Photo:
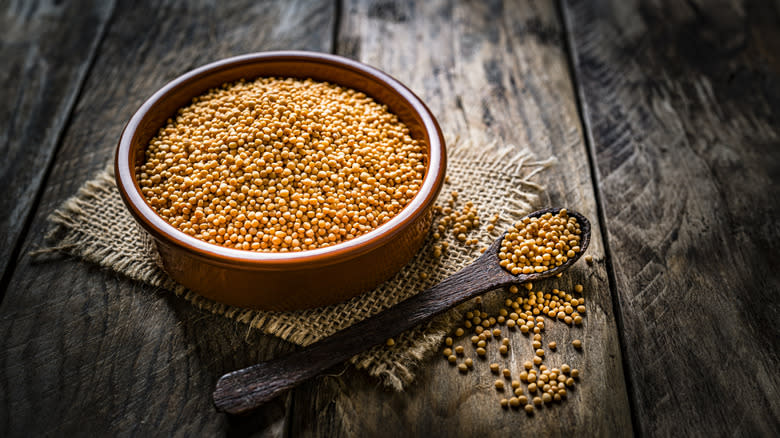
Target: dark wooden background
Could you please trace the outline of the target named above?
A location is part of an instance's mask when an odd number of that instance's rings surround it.
[[[780,305],[780,4],[776,1],[628,1],[620,0],[446,1],[333,0],[325,1],[16,1],[0,0],[0,187],[0,273],[0,436],[78,435],[277,436],[503,436],[521,431],[530,435],[646,436],[780,436]],[[121,129],[137,107],[161,85],[192,68],[231,55],[275,49],[300,49],[336,53],[379,67],[408,85],[430,105],[446,132],[472,140],[529,145],[540,158],[555,155],[559,160],[538,179],[548,188],[544,204],[573,207],[592,218],[594,267],[578,266],[557,284],[585,283],[589,309],[581,337],[586,347],[583,354],[561,351],[563,359],[577,362],[586,374],[568,402],[530,417],[498,408],[489,373],[456,376],[445,362],[434,356],[419,370],[416,384],[405,393],[393,393],[347,365],[305,384],[247,417],[233,418],[214,412],[209,396],[220,374],[286,352],[295,347],[247,329],[241,324],[195,310],[185,301],[76,260],[35,261],[28,252],[44,244],[47,216],[109,161]]]

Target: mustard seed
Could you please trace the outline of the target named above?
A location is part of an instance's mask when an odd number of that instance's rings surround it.
[[[447,337],[446,339],[445,337],[445,345],[450,346],[454,345],[453,344],[453,339],[451,337]]]
[[[552,402],[552,396],[548,393],[543,393],[542,395],[542,399],[544,403],[548,403],[548,404]]]
[[[499,353],[502,355],[507,355],[508,353],[508,349],[506,345],[501,345],[499,348]]]
[[[510,378],[511,376],[511,372],[508,368],[504,368],[502,371],[503,376],[507,378]]]
[[[480,356],[483,357],[486,355],[486,351],[484,348],[480,347],[476,349],[476,353]]]
[[[497,363],[493,363],[489,365],[490,371],[496,374],[498,374],[500,369],[499,365]]]
[[[580,293],[584,292],[583,291],[583,286],[580,284],[576,284],[574,288],[575,292]]]
[[[537,349],[535,352],[536,356],[542,357],[546,354],[545,353],[543,349]]]
[[[529,361],[525,361],[527,362],[524,362],[523,367],[527,370],[531,370],[533,368],[533,364]]]
[[[512,397],[509,401],[509,405],[514,408],[518,408],[520,405],[521,404],[519,399],[516,397]]]
[[[533,358],[533,363],[538,366],[539,365],[542,363],[542,358],[538,356],[537,356]]]
[[[454,350],[457,355],[463,355],[464,353],[464,347],[462,346],[456,346]]]
[[[524,405],[528,403],[528,397],[524,395],[520,395],[519,397],[518,395],[518,399],[520,403],[520,404]]]
[[[503,391],[504,389],[504,382],[501,380],[496,380],[494,384],[496,390]]]
[[[534,405],[538,406],[542,405],[542,401],[543,402],[541,397],[536,396],[536,397],[533,398],[533,401]]]
[[[554,341],[553,341],[549,343],[548,346],[551,350],[556,350],[557,346],[557,343]]]
[[[464,330],[461,328],[457,328],[455,332],[455,335],[458,337],[462,336],[464,334]]]
[[[386,345],[389,347],[391,347],[395,345],[395,342],[393,338],[388,338],[386,341]]]
[[[581,349],[582,347],[582,341],[578,339],[574,339],[576,340],[573,340],[572,345],[577,349]]]
[[[571,372],[571,377],[576,379],[579,378],[580,372],[578,369],[572,369]]]
[[[473,368],[473,360],[471,358],[467,358],[464,360],[464,364],[469,368]]]
[[[464,363],[462,363],[458,365],[458,368],[460,372],[464,373],[468,371],[468,368],[466,364]]]
[[[520,381],[514,380],[511,383],[511,387],[514,389],[518,389],[521,385]]]
[[[448,356],[452,355],[452,349],[450,348],[445,348],[443,351],[443,353],[445,357],[450,357]]]
[[[502,398],[500,401],[500,405],[502,408],[506,408],[509,406],[510,400],[505,399],[507,398]]]
[[[532,393],[536,392],[537,390],[537,384],[532,382],[528,384],[528,391]]]
[[[531,404],[526,404],[524,408],[525,412],[530,415],[534,413],[534,406]]]
[[[457,359],[458,358],[454,355],[449,355],[448,357],[448,361],[452,364],[456,363]]]
[[[287,78],[260,78],[253,81],[240,81],[210,90],[183,107],[150,141],[136,175],[142,194],[153,209],[168,222],[186,234],[210,243],[237,249],[267,252],[303,251],[333,245],[362,235],[388,221],[404,208],[420,189],[425,171],[425,145],[412,138],[408,128],[383,106],[364,94],[328,83]],[[384,163],[395,163],[394,169]],[[371,211],[361,206],[370,205]]]

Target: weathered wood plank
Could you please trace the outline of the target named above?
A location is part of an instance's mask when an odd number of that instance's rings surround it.
[[[0,58],[3,64],[0,74],[0,145],[0,185],[3,189],[0,201],[0,278],[13,263],[13,251],[35,204],[39,190],[86,74],[94,58],[95,51],[114,7],[114,1],[85,0],[60,3],[49,1],[8,1],[0,4],[0,28],[3,34],[0,44]],[[0,301],[4,293],[0,289]]]
[[[780,213],[780,11],[777,3],[757,1],[687,2],[665,1],[652,3],[567,0],[565,9],[588,128],[596,158],[613,265],[639,431],[650,436],[780,436],[780,359],[780,330],[775,322],[780,312],[777,297],[780,290],[780,227],[776,219]]]
[[[290,346],[249,332],[244,324],[198,312],[188,303],[74,260],[34,263],[25,255],[17,265],[0,312],[0,436],[80,435],[113,436],[118,434],[204,436],[260,433],[278,437],[284,432],[287,404],[283,398],[249,418],[231,419],[214,411],[210,394],[219,375],[256,362]],[[123,125],[142,102],[167,81],[193,67],[221,58],[253,51],[292,48],[326,51],[330,50],[335,15],[332,1],[142,2],[121,1],[76,108],[22,253],[42,244],[46,216],[109,161]]]
[[[558,163],[538,179],[549,188],[545,204],[570,206],[595,221],[591,253],[597,261],[593,269],[581,263],[562,279],[542,282],[537,287],[548,292],[552,287],[571,288],[574,283],[584,283],[589,309],[583,330],[576,330],[549,323],[544,341],[556,340],[561,347],[547,358],[549,364],[573,363],[587,376],[564,404],[541,410],[531,419],[521,412],[501,410],[487,362],[505,363],[517,375],[522,363],[532,357],[531,343],[518,332],[511,333],[513,352],[507,360],[495,354],[486,361],[476,360],[476,371],[463,376],[437,354],[425,363],[415,383],[404,393],[390,393],[351,368],[337,369],[333,375],[319,378],[295,390],[293,436],[506,436],[520,430],[530,435],[563,435],[610,436],[631,434],[631,424],[608,282],[586,147],[583,141],[558,14],[554,2],[461,2],[453,1],[397,2],[353,0],[344,3],[337,46],[340,52],[382,69],[409,85],[433,110],[446,132],[477,141],[495,138],[501,143],[529,144],[540,158],[557,155]],[[486,296],[486,306],[495,308],[505,293],[499,291]],[[584,353],[576,353],[568,343],[576,336],[585,341]],[[486,216],[491,213],[489,205],[479,205]]]

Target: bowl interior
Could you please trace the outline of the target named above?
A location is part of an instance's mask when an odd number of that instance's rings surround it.
[[[411,222],[424,209],[433,203],[443,183],[445,162],[444,144],[439,127],[427,108],[412,92],[391,77],[380,71],[348,59],[330,55],[306,52],[271,52],[259,54],[245,55],[213,63],[189,72],[166,85],[144,104],[128,125],[120,143],[117,158],[120,185],[133,185],[123,189],[136,192],[123,194],[132,212],[156,238],[171,238],[196,253],[212,256],[225,262],[225,256],[235,261],[268,259],[280,261],[298,259],[305,254],[317,255],[359,249],[367,242],[391,238],[403,223]],[[192,98],[224,83],[270,76],[288,77],[326,81],[360,91],[385,105],[407,125],[413,138],[424,141],[428,150],[426,174],[419,194],[393,219],[368,233],[330,247],[294,253],[262,253],[218,247],[185,235],[166,223],[152,211],[141,195],[134,169],[143,163],[145,150],[150,140],[178,109],[190,103]],[[129,150],[125,150],[129,175],[120,175],[123,149],[128,132],[132,135],[129,141]]]

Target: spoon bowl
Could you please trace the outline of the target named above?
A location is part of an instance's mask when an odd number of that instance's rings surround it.
[[[248,412],[298,384],[338,364],[363,351],[485,292],[502,287],[530,282],[557,275],[572,266],[586,250],[590,241],[591,226],[586,217],[574,211],[568,210],[568,215],[577,219],[581,232],[580,251],[563,263],[544,272],[514,275],[499,265],[499,251],[506,232],[493,242],[483,255],[459,271],[428,289],[390,308],[297,351],[277,359],[267,361],[223,375],[217,383],[213,398],[217,410],[233,414],[240,414]],[[557,214],[562,208],[547,208],[531,213],[525,217],[539,217],[547,213]]]

